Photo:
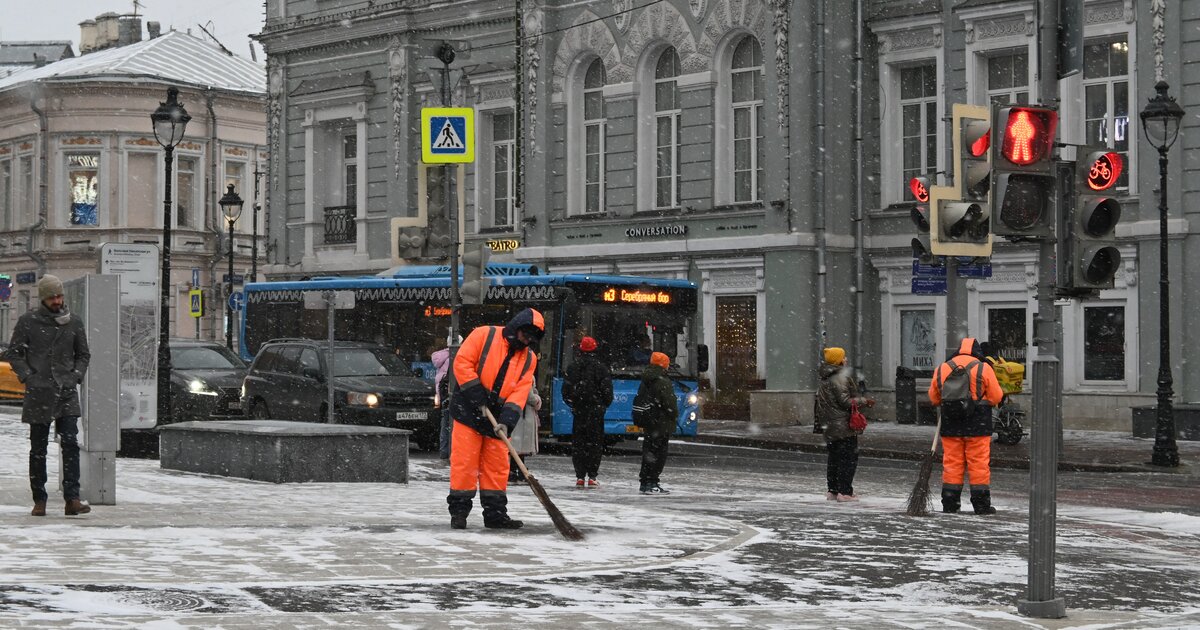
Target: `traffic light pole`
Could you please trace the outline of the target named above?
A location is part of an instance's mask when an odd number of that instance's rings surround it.
[[[451,232],[451,239],[449,256],[451,305],[451,319],[448,343],[451,359],[456,355],[459,343],[461,301],[459,271],[459,219],[456,202],[453,198],[454,181],[453,176],[454,164],[445,164],[443,174],[443,202]],[[442,101],[444,107],[451,107],[451,80],[450,65],[456,56],[449,43],[443,43],[437,52],[438,59],[443,62],[442,89]]]
[[[1025,598],[1017,602],[1019,614],[1037,618],[1062,618],[1066,616],[1065,601],[1055,595],[1056,511],[1056,493],[1058,457],[1058,440],[1061,424],[1062,378],[1058,342],[1060,326],[1055,299],[1056,242],[1054,238],[1042,238],[1039,249],[1038,309],[1034,333],[1037,350],[1031,381],[1034,385],[1032,409],[1030,460],[1029,539],[1027,586]],[[1049,105],[1058,105],[1058,38],[1059,0],[1043,0],[1038,4],[1039,50],[1038,69],[1040,102]],[[1054,206],[1056,214],[1063,211],[1062,177],[1056,177],[1057,193]]]

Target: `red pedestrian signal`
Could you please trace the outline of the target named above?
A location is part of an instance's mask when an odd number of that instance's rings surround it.
[[[1001,110],[1001,119],[1004,123],[1004,134],[1001,154],[1010,163],[1020,166],[1030,166],[1051,157],[1057,124],[1057,114],[1054,110],[1041,108],[1012,107]]]
[[[1087,170],[1086,184],[1091,190],[1098,191],[1107,190],[1116,184],[1123,170],[1123,158],[1119,153],[1111,152],[1097,152],[1087,156],[1089,163]]]

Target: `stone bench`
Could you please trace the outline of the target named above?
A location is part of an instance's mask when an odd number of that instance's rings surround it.
[[[226,421],[195,421],[166,425],[160,428],[160,467],[167,469],[243,478],[277,483],[298,482],[381,482],[408,483],[408,455],[410,431],[380,427],[267,420],[230,420]]]
[[[1195,441],[1200,439],[1200,404],[1180,403],[1174,403],[1172,416],[1175,424],[1177,440]],[[1157,405],[1132,407],[1132,432],[1134,437],[1145,438],[1154,438],[1156,434],[1157,420]]]

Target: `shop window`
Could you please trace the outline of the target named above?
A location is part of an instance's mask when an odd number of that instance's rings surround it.
[[[1083,367],[1085,381],[1125,381],[1125,310],[1123,306],[1084,306],[1084,355]]]
[[[716,374],[719,402],[741,408],[733,414],[748,411],[748,389],[762,389],[762,384],[758,382],[757,349],[757,296],[744,296],[717,296],[716,301]]]
[[[1028,343],[1026,321],[1026,309],[1021,306],[1011,308],[990,308],[987,312],[987,321],[988,339],[992,356],[998,356],[1013,362],[1025,363],[1027,359],[1027,351]]]
[[[905,310],[900,313],[901,332],[900,341],[901,367],[917,370],[933,370],[936,364],[936,348],[937,344],[934,308],[920,310]]]

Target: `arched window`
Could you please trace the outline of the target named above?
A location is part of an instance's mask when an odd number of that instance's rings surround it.
[[[656,65],[654,86],[656,169],[655,174],[655,208],[675,207],[679,205],[680,179],[679,174],[680,112],[677,80],[680,73],[679,57],[673,47],[669,47],[661,53]]]
[[[584,213],[598,213],[605,210],[605,118],[603,89],[606,82],[606,74],[603,62],[597,58],[589,65],[585,75],[583,89],[584,161]]]
[[[754,37],[746,36],[736,45],[732,58],[730,78],[733,131],[732,146],[733,202],[758,201],[762,199],[763,167],[762,151],[763,109],[763,63],[761,46]]]

